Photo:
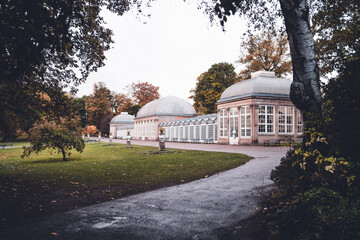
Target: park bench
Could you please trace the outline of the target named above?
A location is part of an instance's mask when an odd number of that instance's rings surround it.
[[[292,146],[297,145],[302,143],[303,139],[301,138],[297,138],[295,139],[291,139],[293,140],[289,141],[289,145]]]
[[[86,139],[85,142],[88,143],[96,143],[97,141],[98,140]]]
[[[280,139],[268,139],[264,141],[264,146],[268,145],[269,146],[271,145],[280,146]]]
[[[13,144],[11,143],[3,143],[5,144],[0,144],[0,148],[4,149],[4,148],[9,146],[13,146]]]
[[[210,139],[206,139],[205,138],[204,143],[210,143],[208,144],[213,143],[214,143],[213,138],[208,138]]]

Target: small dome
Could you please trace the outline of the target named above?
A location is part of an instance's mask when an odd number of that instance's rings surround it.
[[[137,114],[136,118],[140,118],[152,116],[178,116],[191,117],[196,115],[196,114],[195,110],[191,104],[184,100],[180,98],[172,96],[168,96],[153,101],[148,103],[141,108]]]
[[[121,114],[117,115],[114,117],[112,119],[110,123],[116,123],[129,124],[133,124],[134,122],[134,116],[128,114],[128,112],[121,112]]]
[[[229,87],[223,92],[219,101],[218,102],[226,101],[246,97],[252,96],[267,97],[265,96],[272,97],[284,97],[288,98],[290,91],[291,80],[283,78],[277,78],[274,72],[263,71],[259,71],[252,74],[252,78],[250,79],[239,82]]]

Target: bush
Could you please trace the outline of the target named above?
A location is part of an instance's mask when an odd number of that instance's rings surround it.
[[[330,240],[335,239],[339,240],[352,239],[360,239],[360,200],[353,201],[343,197],[338,193],[328,188],[321,187],[319,188],[314,188],[304,193],[300,193],[295,196],[289,201],[284,203],[280,209],[278,210],[276,215],[281,222],[281,226],[280,230],[282,239],[325,239]]]

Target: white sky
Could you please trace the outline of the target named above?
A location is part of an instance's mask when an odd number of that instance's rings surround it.
[[[157,0],[152,3],[152,7],[144,10],[151,14],[150,18],[143,17],[139,20],[134,12],[127,12],[121,17],[106,11],[102,14],[107,23],[107,27],[113,30],[113,37],[114,43],[111,49],[105,53],[106,57],[105,66],[90,75],[86,83],[79,86],[78,96],[88,95],[92,93],[94,83],[103,81],[111,91],[126,93],[125,86],[138,81],[147,82],[159,87],[161,97],[172,95],[188,100],[190,89],[195,87],[197,77],[210,68],[212,64],[222,62],[235,63],[239,56],[240,50],[240,39],[245,30],[245,22],[237,16],[230,17],[225,26],[226,32],[222,32],[221,26],[211,25],[209,17],[197,8],[196,4],[185,3],[181,0]]]

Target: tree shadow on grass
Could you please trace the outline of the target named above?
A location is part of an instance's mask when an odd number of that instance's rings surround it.
[[[43,164],[45,163],[47,164],[63,162],[64,163],[73,162],[77,162],[82,160],[81,158],[77,157],[70,157],[72,158],[67,158],[67,161],[65,161],[61,158],[55,158],[47,159],[37,160],[29,162],[31,164],[41,164],[39,163]]]

